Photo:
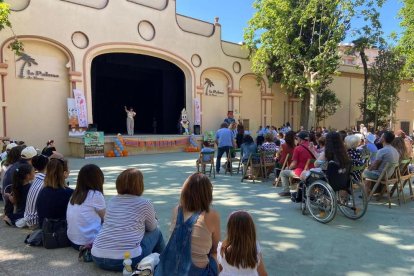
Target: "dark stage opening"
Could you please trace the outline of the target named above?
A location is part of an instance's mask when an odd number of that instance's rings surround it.
[[[185,77],[183,71],[175,65],[162,59],[144,55],[121,53],[110,53],[95,57],[92,62],[91,75],[93,120],[99,131],[103,131],[108,134],[126,133],[126,113],[123,106],[132,107],[136,113],[135,120],[135,134],[154,134],[154,117],[156,122],[156,134],[178,134],[177,125],[181,115],[181,111],[185,106]]]

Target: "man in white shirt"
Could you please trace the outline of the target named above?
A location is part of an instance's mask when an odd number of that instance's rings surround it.
[[[134,135],[134,118],[136,115],[132,107],[128,110],[126,106],[124,106],[125,110],[127,114],[127,131],[130,136]]]

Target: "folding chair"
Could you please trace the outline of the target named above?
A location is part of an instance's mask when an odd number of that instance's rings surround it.
[[[365,178],[364,180],[366,181],[375,183],[368,197],[368,202],[370,201],[377,188],[381,185],[384,185],[387,193],[388,201],[389,208],[391,208],[391,192],[389,186],[392,185],[392,188],[396,188],[397,189],[398,199],[399,205],[400,203],[400,189],[398,185],[399,179],[399,163],[386,163],[386,164],[382,172],[378,178],[379,179],[373,179]],[[388,173],[388,169],[392,169],[393,173],[389,175]],[[380,196],[384,195],[383,194],[383,188],[380,193]]]
[[[408,158],[410,159],[401,160],[399,166],[399,184],[401,193],[404,203],[406,203],[405,197],[404,194],[404,188],[407,183],[408,183],[410,191],[410,199],[413,199],[413,192],[412,188],[411,179],[413,175],[409,170],[409,166],[412,160],[412,158]],[[395,189],[393,188],[391,191],[391,196],[392,196]]]
[[[275,168],[275,174],[278,170],[279,171],[285,170],[289,165],[289,162],[288,161],[290,157],[290,156],[289,152],[286,156],[281,168]],[[276,187],[278,187],[281,182],[281,180],[280,176],[277,176],[273,184]]]
[[[237,149],[231,148],[228,153],[227,156],[227,165],[225,171],[225,175],[228,171],[229,172],[231,176],[233,173],[233,164],[237,164],[237,174],[239,173],[241,165],[241,149],[239,148]]]
[[[213,178],[215,178],[215,169],[214,156],[215,152],[209,152],[203,153],[201,151],[198,160],[196,161],[197,171],[198,172],[200,172],[200,164],[201,166],[201,172],[204,174],[206,174],[206,166],[209,165],[210,165],[209,173],[209,177],[211,177],[211,173],[213,172]]]
[[[262,162],[264,169],[264,177],[267,178],[268,178],[271,173],[271,171],[274,171],[275,165],[275,158],[276,152],[266,151],[262,151],[261,154]],[[269,170],[267,169],[270,168]]]
[[[254,183],[256,178],[258,178],[260,174],[262,178],[264,174],[264,168],[262,162],[261,154],[257,153],[251,153],[249,157],[247,164],[244,170],[243,171],[243,175],[241,181],[242,183],[246,176],[252,177]],[[250,174],[248,175],[248,172],[250,168]],[[255,175],[255,172],[257,172],[258,176]]]

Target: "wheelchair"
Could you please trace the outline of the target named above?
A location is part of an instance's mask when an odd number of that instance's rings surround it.
[[[361,218],[366,212],[368,204],[367,196],[363,186],[360,182],[354,180],[351,174],[356,168],[351,166],[341,169],[336,162],[330,161],[326,172],[311,171],[307,179],[300,184],[302,189],[302,200],[300,201],[302,214],[305,215],[309,212],[311,216],[319,222],[323,223],[327,223],[331,221],[335,218],[338,209],[348,218],[355,220]]]

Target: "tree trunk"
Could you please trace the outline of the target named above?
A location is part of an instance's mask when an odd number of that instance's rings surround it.
[[[308,108],[309,112],[308,117],[308,121],[306,125],[306,129],[310,130],[316,126],[316,92],[314,89],[310,89],[308,94],[309,96],[309,101]]]
[[[367,124],[366,119],[367,103],[367,99],[368,81],[368,69],[366,57],[364,50],[363,48],[360,52],[361,61],[363,65],[364,79],[363,99],[363,122],[366,126]]]
[[[310,98],[310,93],[306,93],[302,100],[301,107],[301,111],[300,126],[308,127],[309,112]],[[300,128],[298,127],[297,127],[298,129]]]

